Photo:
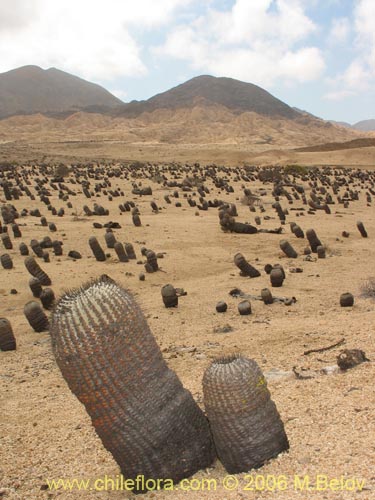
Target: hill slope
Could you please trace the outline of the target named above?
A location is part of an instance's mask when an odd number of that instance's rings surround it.
[[[156,95],[145,101],[134,101],[116,109],[116,114],[129,117],[135,117],[145,112],[151,112],[158,109],[169,109],[192,108],[198,105],[210,106],[215,105],[223,106],[236,113],[253,112],[265,116],[293,119],[301,115],[295,110],[258,86],[229,78],[203,75],[192,79],[165,92]]]
[[[119,99],[100,86],[54,68],[44,70],[36,66],[26,66],[0,74],[0,118],[13,115],[40,113],[50,114],[67,113],[87,108],[95,110],[106,110],[123,103]]]
[[[358,122],[352,126],[355,129],[361,131],[367,132],[371,131],[375,131],[375,119],[368,119],[370,120],[365,120]]]

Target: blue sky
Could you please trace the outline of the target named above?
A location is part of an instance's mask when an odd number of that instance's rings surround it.
[[[290,105],[299,107],[323,118],[353,123],[364,119],[375,118],[375,0],[120,0],[0,0],[0,73],[27,64],[35,64],[45,68],[56,67],[100,84],[126,101],[144,99],[201,74],[232,77],[259,85]]]

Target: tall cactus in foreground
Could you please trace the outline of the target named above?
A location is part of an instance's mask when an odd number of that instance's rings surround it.
[[[270,396],[265,379],[260,369],[255,361],[235,355],[215,360],[207,369],[203,378],[203,386],[204,402],[211,428],[218,456],[226,469],[230,473],[238,473],[262,466],[265,461],[276,456],[281,452],[289,448],[288,440],[283,425],[276,407]]]
[[[57,363],[71,390],[85,406],[95,428],[104,445],[112,454],[126,477],[135,479],[137,475],[143,475],[145,479],[171,479],[176,482],[211,464],[214,458],[214,448],[207,419],[173,371],[168,368],[141,310],[131,295],[107,276],[102,277],[64,295],[57,303],[52,316],[50,332]]]

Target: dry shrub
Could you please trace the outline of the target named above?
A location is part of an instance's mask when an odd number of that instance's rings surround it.
[[[365,298],[370,298],[375,300],[375,277],[370,277],[362,284],[361,289],[361,296]]]

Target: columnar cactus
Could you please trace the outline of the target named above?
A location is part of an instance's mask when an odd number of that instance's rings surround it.
[[[284,252],[287,257],[292,258],[297,258],[298,256],[297,252],[295,250],[292,246],[287,240],[284,239],[280,241],[279,246],[280,244],[280,249]]]
[[[58,302],[53,312],[50,331],[54,353],[59,367],[71,390],[85,406],[95,428],[104,445],[112,454],[127,478],[134,478],[141,473],[146,479],[168,478],[176,482],[211,464],[214,458],[214,450],[208,422],[188,391],[184,388],[175,373],[168,368],[141,310],[130,293],[106,276],[100,278],[64,295]]]
[[[322,246],[322,244],[317,235],[314,229],[308,229],[306,232],[306,236],[309,242],[312,252],[316,253],[317,252],[317,248],[318,246]]]
[[[24,261],[26,269],[28,270],[31,275],[39,279],[40,283],[44,286],[50,286],[51,284],[51,280],[47,274],[41,269],[39,265],[36,261],[34,257],[30,256],[26,257],[25,261]]]
[[[89,238],[89,245],[97,261],[105,261],[106,257],[104,252],[100,244],[95,236],[93,236]]]
[[[234,262],[237,267],[241,270],[242,275],[252,277],[250,278],[258,277],[260,276],[260,272],[255,268],[249,264],[245,258],[241,253],[237,253],[234,257]]]
[[[0,261],[3,268],[8,270],[13,268],[13,262],[11,256],[8,254],[4,254],[0,256]]]
[[[16,342],[10,322],[5,318],[0,318],[0,350],[5,351],[16,350]]]
[[[276,456],[290,447],[280,416],[268,390],[266,380],[256,362],[237,355],[216,359],[206,371],[203,378],[203,390],[205,407],[210,424],[218,456],[226,469],[231,474],[238,473],[262,466],[264,462]]]
[[[34,330],[36,332],[40,332],[48,330],[49,325],[49,321],[46,315],[38,302],[31,301],[24,305],[24,313],[30,325]]]

